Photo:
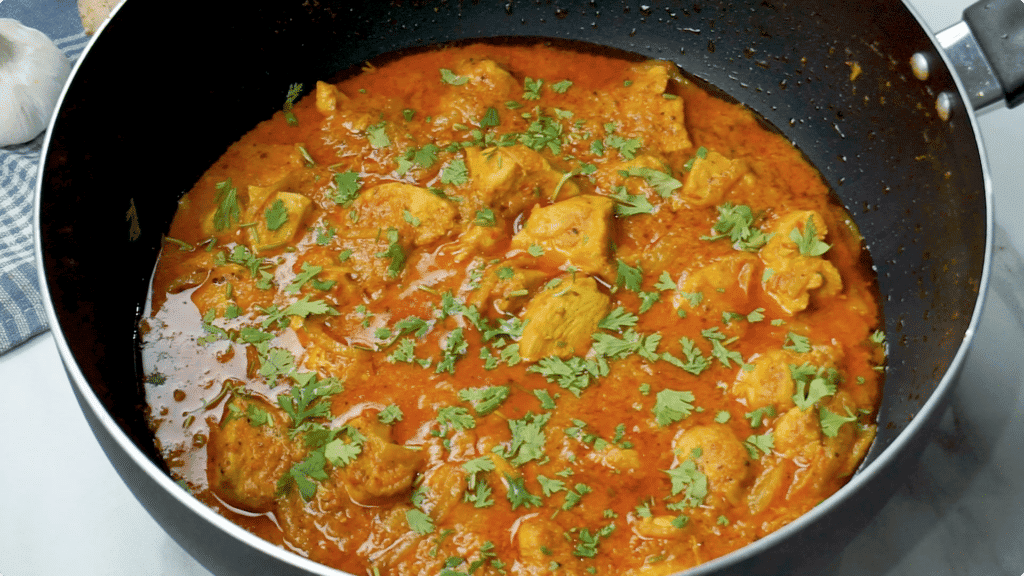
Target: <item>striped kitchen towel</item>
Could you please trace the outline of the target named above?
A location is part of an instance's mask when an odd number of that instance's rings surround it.
[[[46,329],[47,323],[40,293],[33,244],[33,208],[37,175],[44,136],[40,136],[28,143],[0,148],[0,355]],[[90,39],[82,30],[75,2],[19,2],[15,0],[5,0],[0,6],[0,18],[14,18],[47,34],[74,63]],[[41,9],[49,12],[40,14]]]

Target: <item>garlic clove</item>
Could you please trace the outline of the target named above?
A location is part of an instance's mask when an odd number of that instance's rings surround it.
[[[47,126],[53,113],[62,89],[70,74],[70,62],[60,49],[43,33],[12,19],[0,19],[0,147],[27,142],[39,135]]]

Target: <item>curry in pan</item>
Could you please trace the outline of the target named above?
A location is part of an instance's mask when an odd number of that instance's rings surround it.
[[[182,200],[164,245],[140,331],[151,425],[171,473],[198,498],[244,528],[311,559],[352,573],[377,575],[560,574],[656,575],[674,573],[735,550],[783,526],[835,492],[855,470],[873,440],[884,362],[884,340],[871,268],[855,226],[799,152],[741,107],[713,97],[664,61],[633,61],[551,47],[477,44],[408,54],[334,84],[320,82],[303,98],[297,85],[286,97],[284,109],[233,144]]]

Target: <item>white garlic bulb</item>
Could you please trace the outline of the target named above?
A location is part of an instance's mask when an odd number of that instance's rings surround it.
[[[47,127],[63,87],[70,73],[70,64],[67,58],[46,35],[13,19],[0,19],[0,147],[27,142],[35,138]]]

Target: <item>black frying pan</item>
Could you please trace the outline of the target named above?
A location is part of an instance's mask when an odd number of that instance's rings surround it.
[[[742,550],[695,569],[694,574],[812,573],[816,562],[839,548],[879,509],[927,439],[944,406],[979,315],[991,245],[992,216],[973,118],[932,39],[903,4],[764,0],[628,3],[602,1],[506,0],[348,2],[344,0],[245,2],[210,1],[193,10],[175,10],[155,3],[131,1],[123,5],[82,58],[48,134],[37,203],[37,241],[51,326],[83,411],[113,464],[140,501],[175,540],[215,574],[339,574],[265,543],[218,516],[176,486],[166,474],[144,421],[141,370],[133,338],[151,272],[178,199],[235,139],[280,108],[291,82],[313,83],[383,54],[470,39],[524,36],[586,43],[677,62],[682,69],[753,109],[803,151],[855,217],[878,271],[890,351],[878,437],[865,464],[849,485],[797,522]],[[908,63],[917,52],[931,65],[927,80],[915,78]],[[1011,104],[1022,98],[1021,84],[1005,76]],[[935,110],[938,96],[948,96],[948,120]],[[1021,0],[1004,0],[1008,9],[1024,12]],[[134,208],[140,234],[132,234],[130,209]],[[850,79],[855,62],[862,73]]]

